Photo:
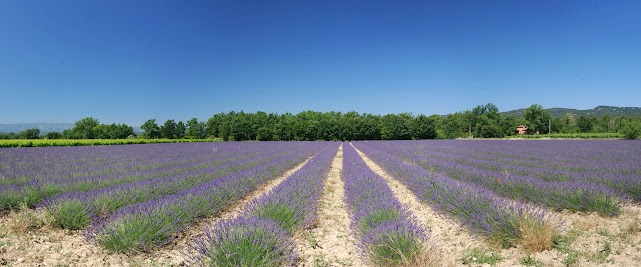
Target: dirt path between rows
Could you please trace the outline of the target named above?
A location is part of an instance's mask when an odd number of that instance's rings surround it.
[[[341,145],[331,165],[319,203],[320,203],[317,211],[318,218],[314,228],[309,231],[304,232],[296,236],[299,252],[303,260],[298,266],[356,266],[354,267],[366,266],[358,254],[356,244],[355,236],[350,234],[350,221],[348,213],[346,209],[344,190],[344,183],[342,179],[342,167],[343,151]]]
[[[279,176],[266,182],[257,190],[253,191],[240,200],[235,202],[218,214],[201,220],[189,226],[168,244],[149,253],[136,253],[129,255],[110,252],[86,240],[80,231],[70,231],[47,227],[30,230],[15,230],[16,226],[23,217],[17,212],[13,212],[0,218],[0,266],[8,265],[13,266],[141,266],[185,266],[184,254],[192,239],[202,236],[204,228],[223,220],[237,217],[246,205],[254,199],[258,198],[267,193],[305,165],[313,156]],[[38,216],[44,216],[39,212],[31,212]]]
[[[459,223],[449,218],[445,215],[435,211],[427,205],[422,203],[407,187],[384,171],[381,167],[368,158],[364,153],[354,147],[370,169],[385,179],[393,193],[401,203],[407,206],[425,228],[431,230],[432,234],[433,242],[436,246],[438,256],[440,256],[442,266],[454,266],[461,265],[460,259],[465,252],[473,248],[484,248],[488,245],[481,238],[470,232],[463,226]]]

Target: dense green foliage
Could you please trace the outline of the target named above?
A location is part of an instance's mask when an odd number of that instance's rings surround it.
[[[441,116],[437,115],[427,116],[422,114],[415,116],[410,113],[380,115],[352,112],[345,113],[304,111],[295,115],[290,113],[280,114],[259,112],[255,113],[234,112],[217,114],[210,118],[204,127],[206,136],[232,141],[252,140],[271,141],[296,140],[399,140],[422,139],[445,139],[475,137],[490,138],[502,138],[516,135],[516,125],[529,125],[528,134],[523,136],[529,138],[537,133],[547,136],[551,127],[552,137],[563,138],[622,138],[620,131],[630,118],[610,117],[583,117],[575,118],[570,114],[562,119],[552,118],[548,112],[539,105],[533,105],[525,111],[525,117],[515,117],[502,115],[494,104],[479,105],[472,110]]]
[[[265,141],[340,140],[390,140],[480,138],[503,138],[517,135],[516,126],[526,124],[529,128],[523,138],[619,138],[636,139],[641,138],[641,117],[613,117],[607,114],[600,117],[568,113],[561,117],[552,116],[548,110],[536,104],[522,110],[514,116],[501,113],[495,104],[488,103],[463,112],[458,112],[444,116],[436,115],[427,116],[423,114],[415,115],[409,113],[377,115],[352,111],[347,113],[306,111],[295,114],[287,113],[281,114],[260,112],[252,113],[239,112],[219,113],[214,115],[206,121],[198,121],[195,117],[185,122],[170,119],[161,124],[154,119],[147,120],[141,127],[143,131],[141,137],[147,139],[213,139],[229,141],[245,141],[250,140]],[[99,124],[98,120],[89,117],[77,121],[72,129],[61,132],[49,132],[42,136],[37,128],[25,130],[19,133],[0,134],[0,139],[115,139],[136,138],[132,127],[124,124]],[[4,146],[38,146],[43,143],[37,142],[17,141]],[[64,143],[48,143],[48,145],[64,145]],[[137,141],[127,141],[126,143],[140,143]],[[70,145],[83,145],[83,143],[73,143]],[[112,141],[107,142],[90,144],[106,144]]]
[[[628,139],[641,139],[641,122],[637,121],[630,121],[625,123],[624,127],[622,128],[621,132],[627,140]]]
[[[524,115],[524,119],[526,120],[529,127],[531,131],[538,133],[550,133],[549,128],[551,121],[551,115],[541,106],[535,104],[525,110]]]
[[[516,138],[535,139],[543,139],[547,138],[560,139],[620,139],[626,137],[620,133],[553,133],[549,135],[548,134],[540,135],[523,135],[515,136]]]

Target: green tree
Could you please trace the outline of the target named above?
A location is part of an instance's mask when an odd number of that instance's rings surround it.
[[[110,124],[108,128],[108,138],[113,139],[125,139],[129,137],[130,136],[135,136],[135,133],[132,127],[128,125],[124,124]]]
[[[583,133],[587,133],[592,132],[593,128],[593,124],[592,119],[588,118],[584,116],[580,116],[577,120],[576,122],[576,126],[577,126],[579,132]]]
[[[480,105],[469,111],[464,112],[465,121],[467,122],[468,132],[471,130],[471,135],[477,137],[490,138],[501,137],[506,134],[503,123],[504,118],[499,112],[498,107],[491,103]],[[510,126],[511,129],[514,126]]]
[[[159,138],[161,137],[160,128],[157,123],[155,119],[149,119],[140,127],[143,131],[143,137],[148,138],[153,138],[151,139]]]
[[[36,128],[31,128],[33,129],[29,129],[19,132],[18,134],[18,138],[21,139],[39,139],[40,137],[40,129]]]
[[[480,132],[480,136],[484,138],[498,138],[503,137],[501,131],[497,125],[493,124],[488,124],[486,125],[482,125],[481,128]]]
[[[75,122],[74,126],[71,130],[71,137],[77,139],[93,139],[97,138],[97,133],[95,128],[99,125],[99,122],[96,118],[88,117]]]
[[[561,132],[564,133],[572,133],[576,132],[576,118],[570,113],[566,113],[561,120]]]
[[[527,120],[529,129],[533,132],[538,132],[542,134],[548,133],[548,128],[551,118],[551,116],[548,111],[544,109],[541,105],[534,104],[526,109],[524,113],[524,118]]]
[[[513,116],[501,116],[500,125],[500,129],[502,133],[501,135],[502,137],[514,135],[516,130],[516,126],[521,124],[517,124],[517,119]]]
[[[62,133],[58,132],[49,132],[45,134],[45,138],[48,139],[62,139],[63,136]]]
[[[198,139],[202,139],[206,137],[206,123],[202,122],[198,122],[197,118],[193,118],[188,121],[186,125],[187,127],[186,136],[187,138]]]
[[[432,139],[436,138],[436,123],[433,117],[428,117],[422,114],[413,119],[412,130],[412,139]]]
[[[438,138],[443,139],[450,139],[467,136],[468,128],[468,124],[465,119],[463,114],[459,112],[452,114],[448,114],[443,120],[441,129],[438,130],[437,133]]]
[[[259,128],[257,132],[257,140],[262,141],[272,141],[273,133],[272,127],[268,126],[264,126],[260,128]]]
[[[176,124],[175,133],[175,138],[180,139],[184,138],[185,136],[186,130],[187,128],[185,124],[181,121],[180,121]]]
[[[100,124],[94,127],[94,134],[95,134],[94,138],[99,139],[110,139],[111,133],[110,134],[111,129],[110,125]]]
[[[409,113],[404,113],[400,114],[390,114],[384,115],[381,119],[381,135],[382,139],[387,140],[407,140],[411,139],[411,131],[413,116]]]
[[[245,111],[241,111],[230,118],[232,120],[229,122],[230,130],[230,136],[231,140],[240,141],[255,140],[256,134],[253,129],[250,115],[243,112]]]
[[[12,139],[16,139],[16,134],[12,132],[10,133],[0,133],[0,139],[3,140]]]
[[[175,121],[171,119],[168,119],[160,128],[160,133],[162,138],[173,139],[175,139],[177,134],[177,125]]]
[[[637,121],[625,121],[624,125],[623,126],[620,131],[620,133],[622,133],[626,139],[641,139],[641,122]]]
[[[209,118],[206,124],[206,134],[211,137],[217,138],[221,138],[220,131],[225,120],[226,114],[222,113],[221,113],[213,115],[210,119]]]
[[[97,139],[122,139],[127,138],[131,134],[133,134],[133,128],[130,127],[124,124],[120,124],[118,125],[114,123],[109,125],[103,124],[97,125],[99,126],[94,127]]]
[[[551,123],[552,131],[552,132],[561,133],[562,133],[563,123],[561,118],[553,118]]]

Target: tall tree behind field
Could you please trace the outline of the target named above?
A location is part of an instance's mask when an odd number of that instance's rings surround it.
[[[33,129],[29,129],[19,132],[18,134],[18,138],[21,139],[39,139],[40,137],[40,129],[36,128],[31,128]]]
[[[145,122],[141,127],[143,131],[143,136],[146,138],[159,138],[161,137],[160,128],[157,124],[155,119],[150,119]]]
[[[173,139],[177,138],[176,137],[177,129],[177,125],[175,121],[171,119],[165,122],[160,128],[160,134],[162,138]]]
[[[109,125],[103,124],[98,125],[94,128],[97,139],[124,139],[135,134],[132,127],[125,124],[114,124]]]
[[[175,133],[174,134],[176,139],[181,139],[185,137],[186,130],[187,128],[185,124],[181,121],[179,121],[176,125]]]
[[[471,110],[464,113],[468,124],[468,130],[471,130],[473,136],[487,138],[493,138],[502,137],[507,134],[502,124],[504,117],[500,113],[498,107],[491,103],[484,105],[480,105]]]
[[[576,125],[578,129],[579,132],[583,133],[587,133],[592,132],[594,123],[594,117],[590,117],[590,118],[584,116],[580,116],[577,120]]]
[[[188,121],[186,125],[187,129],[185,135],[185,137],[195,139],[202,139],[206,137],[206,123],[202,122],[198,122],[197,118],[193,118]]]
[[[436,138],[436,121],[433,116],[428,117],[423,114],[419,114],[413,121],[412,126],[412,139],[432,139]]]
[[[551,119],[551,117],[548,111],[544,109],[541,105],[534,104],[526,109],[524,113],[524,118],[528,121],[529,125],[529,129],[533,132],[538,132],[541,134],[548,133],[549,124]]]
[[[463,114],[459,112],[453,114],[449,114],[444,118],[439,130],[437,130],[438,138],[443,139],[452,139],[460,137],[464,137],[468,136],[468,124]]]
[[[77,121],[74,123],[74,127],[68,132],[68,138],[77,139],[92,139],[97,138],[96,128],[99,124],[99,122],[96,118],[88,117]]]
[[[407,140],[411,139],[411,131],[413,116],[409,113],[402,113],[400,114],[389,114],[382,116],[381,121],[381,138],[385,140]]]

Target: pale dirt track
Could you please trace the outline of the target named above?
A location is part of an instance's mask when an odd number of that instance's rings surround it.
[[[341,177],[342,171],[342,145],[332,163],[329,175],[326,180],[317,213],[318,218],[314,228],[297,236],[297,243],[302,257],[302,261],[299,266],[319,266],[322,264],[327,264],[321,266],[352,266],[356,267],[365,266],[357,253],[356,242],[354,235],[350,235],[350,220],[345,206],[344,185]]]

